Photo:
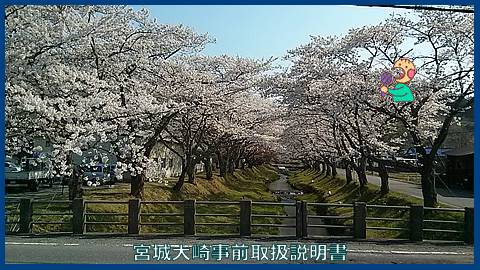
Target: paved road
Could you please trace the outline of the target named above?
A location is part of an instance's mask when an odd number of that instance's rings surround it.
[[[55,183],[52,188],[48,188],[45,184],[45,186],[40,186],[39,190],[35,192],[31,191],[27,189],[15,187],[10,187],[6,189],[6,198],[30,198],[38,200],[60,200],[68,198],[68,186],[64,186],[62,192],[62,185]]]
[[[6,189],[6,198],[12,199],[19,198],[31,198],[37,200],[68,200],[68,185],[63,186],[59,183],[55,183],[51,189],[45,185],[40,187],[38,191],[34,192],[23,188],[14,187],[10,187]],[[97,187],[83,187],[84,190],[98,190],[114,188],[116,186],[124,184],[120,183],[116,185],[104,185]]]
[[[233,259],[230,251],[229,257],[219,261],[210,260],[204,261],[197,259],[188,262],[182,255],[177,261],[166,261],[154,259],[153,245],[188,245],[204,244],[208,246],[218,244],[231,245],[244,244],[250,247],[247,252],[248,260],[241,263],[380,263],[384,264],[415,263],[425,264],[430,263],[473,263],[473,246],[442,245],[427,243],[415,244],[411,243],[373,242],[352,242],[346,243],[347,249],[346,261],[332,262],[329,258],[325,261],[317,261],[308,255],[307,260],[292,261],[288,260],[278,261],[258,261],[252,258],[252,244],[260,245],[271,250],[272,244],[284,244],[288,246],[292,244],[306,245],[309,251],[312,244],[329,244],[333,241],[304,240],[300,242],[296,240],[277,239],[273,240],[255,239],[206,239],[190,237],[174,238],[167,238],[163,237],[155,238],[111,237],[106,238],[70,237],[59,236],[47,238],[43,237],[7,236],[5,240],[5,263],[62,263],[111,264],[115,263],[122,264],[141,263],[134,260],[135,251],[133,246],[142,244],[149,247],[150,260],[142,263],[239,263]],[[171,249],[170,259],[178,255],[178,250]],[[185,252],[186,256],[191,260],[192,252],[188,247]],[[269,259],[271,255],[267,255]]]
[[[464,191],[450,190],[451,191],[441,188],[437,188],[437,198],[439,202],[455,207],[474,207],[474,203],[473,194]],[[423,199],[422,191],[421,186],[409,183],[393,180],[390,177],[389,182],[390,190],[409,195]],[[381,184],[381,180],[379,176],[371,175],[367,175],[368,181],[373,184],[380,186]],[[337,172],[341,175],[345,176],[345,169],[337,169]]]

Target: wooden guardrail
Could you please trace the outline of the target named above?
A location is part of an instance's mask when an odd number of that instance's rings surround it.
[[[141,228],[147,226],[174,226],[183,227],[183,235],[189,236],[196,235],[198,226],[225,226],[238,228],[239,236],[252,236],[252,228],[264,227],[275,228],[290,228],[295,229],[295,237],[300,238],[309,237],[309,228],[339,229],[347,232],[347,236],[353,239],[367,239],[367,231],[395,231],[404,232],[410,241],[424,241],[424,233],[462,234],[466,243],[473,244],[474,238],[474,208],[461,209],[447,208],[430,208],[419,205],[407,206],[368,205],[362,202],[357,202],[353,204],[291,202],[253,202],[248,200],[236,201],[197,201],[193,200],[177,201],[142,201],[138,199],[123,201],[90,200],[78,199],[71,201],[42,201],[24,198],[15,200],[6,200],[5,222],[7,234],[17,233],[26,234],[32,233],[32,227],[40,225],[71,225],[68,233],[79,235],[88,233],[90,227],[101,225],[118,225],[127,227],[126,234],[135,235],[141,234]],[[257,206],[295,207],[295,215],[262,214],[254,213],[253,209]],[[197,209],[202,206],[207,209],[211,205],[238,206],[239,212],[223,213],[197,213]],[[92,212],[88,206],[97,204],[111,205],[116,204],[124,205],[127,212]],[[435,213],[457,212],[463,214],[463,220],[452,220],[430,219],[438,215],[429,215],[429,219],[424,218],[428,212]],[[155,212],[147,211],[147,205],[161,205],[171,205],[182,211],[170,212]],[[398,213],[405,212],[401,216],[406,218],[379,216],[374,216],[368,213],[379,209],[388,209]],[[226,217],[234,219],[238,222],[221,223],[215,222],[198,222],[199,217]],[[183,222],[153,222],[148,219],[152,217],[174,217],[183,218]],[[251,222],[262,218],[272,218],[282,220],[294,219],[296,222],[285,222],[281,224]],[[125,217],[125,221],[93,221],[89,218],[96,216],[106,216]],[[368,223],[378,221],[405,224],[400,227],[372,226]],[[63,217],[63,220],[47,221],[46,222],[34,217],[53,216]],[[41,212],[35,212],[45,204],[57,206],[57,211],[48,210]],[[347,210],[340,215],[328,214],[327,209],[340,208]],[[457,229],[440,229],[434,224],[453,225]],[[341,236],[330,233],[329,237]],[[318,210],[312,213],[312,207]],[[326,210],[319,213],[318,209]],[[314,222],[319,219],[323,222]]]

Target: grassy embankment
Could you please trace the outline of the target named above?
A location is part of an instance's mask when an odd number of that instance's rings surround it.
[[[360,193],[359,185],[355,182],[347,184],[345,179],[337,176],[336,178],[324,176],[313,170],[303,170],[290,173],[288,181],[291,185],[298,189],[306,191],[306,193],[297,199],[309,202],[320,202],[350,204],[356,201],[360,201],[372,205],[397,205],[399,206],[420,205],[424,204],[421,199],[392,191],[385,195],[380,194],[378,186],[369,184],[364,191]],[[408,228],[409,210],[377,208],[367,208],[367,217],[380,217],[402,219],[406,221],[390,221],[368,220],[367,227],[385,227]],[[367,230],[367,238],[388,238],[408,239],[408,231]],[[440,220],[463,221],[463,214],[455,212],[434,212],[425,210],[425,219],[432,220]],[[424,239],[453,240],[463,240],[464,234],[441,233],[425,232]],[[335,208],[329,207],[326,213],[324,208],[317,207],[311,211],[315,211],[319,215],[352,215],[352,208]],[[427,223],[426,227],[430,228],[456,230],[463,231],[463,224],[443,224]],[[329,233],[337,235],[345,235],[352,233],[343,229],[329,229]],[[336,220],[336,222],[330,222],[330,224],[340,224],[351,225],[353,220]]]
[[[180,192],[174,192],[170,187],[157,183],[145,183],[144,201],[182,201],[188,199],[194,199],[198,201],[238,201],[243,198],[255,201],[276,201],[276,197],[268,191],[267,184],[278,179],[279,175],[272,166],[260,166],[250,169],[238,170],[224,178],[214,175],[213,180],[206,180],[204,174],[199,174],[196,179],[195,184],[185,183]],[[87,200],[127,200],[133,197],[129,196],[130,188],[129,184],[122,183],[111,187],[87,188],[83,197]],[[128,213],[127,204],[87,204],[86,213],[112,213],[111,215],[88,216],[88,221],[102,222],[106,221],[121,222],[127,222],[127,216],[115,215],[114,213]],[[197,204],[196,214],[239,214],[239,205],[211,205]],[[183,213],[183,206],[179,204],[144,204],[141,209],[141,213]],[[238,234],[239,226],[223,226],[199,225],[195,228],[198,234]],[[163,233],[170,234],[183,233],[183,225],[158,226],[150,225],[140,225],[141,234],[156,233]],[[87,232],[123,233],[127,231],[127,225],[88,225]],[[141,222],[148,223],[183,223],[183,216],[141,216]],[[196,223],[239,223],[239,218],[235,216],[231,217],[215,216],[196,216]],[[283,214],[283,207],[253,205],[252,210],[253,214]],[[71,225],[37,225],[33,227],[34,232],[71,231]],[[252,234],[278,234],[278,228],[253,227]],[[70,216],[37,216],[36,220],[47,221],[70,221]],[[65,211],[65,207],[50,204],[47,208],[37,209],[35,213]],[[264,218],[254,218],[252,223],[281,223],[280,219]]]

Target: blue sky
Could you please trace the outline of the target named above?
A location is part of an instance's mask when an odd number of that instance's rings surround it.
[[[392,12],[399,13],[406,13],[407,11],[398,9],[346,6],[215,6],[170,6],[135,6],[135,8],[143,7],[149,9],[152,15],[161,23],[186,25],[201,33],[207,33],[217,40],[215,44],[208,45],[204,53],[210,55],[226,54],[257,58],[282,57],[288,50],[308,42],[311,35],[339,35],[344,34],[351,28],[358,26],[376,24],[388,17]]]

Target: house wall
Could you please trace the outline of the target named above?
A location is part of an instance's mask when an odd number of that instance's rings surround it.
[[[172,151],[162,143],[157,143],[154,147],[151,154],[150,158],[154,160],[155,162],[151,164],[147,170],[147,177],[152,178],[174,177],[178,177],[181,173],[182,162],[180,157]],[[177,152],[182,153],[180,146],[169,142],[169,146],[177,151]]]
[[[447,137],[444,142],[442,147],[447,148],[452,148],[456,149],[468,147],[473,146],[474,142],[474,121],[473,108],[470,109],[457,115],[461,118],[460,124],[454,122],[450,127],[448,133]]]
[[[153,149],[150,158],[155,161],[151,163],[147,169],[147,176],[151,181],[160,180],[166,177],[176,177],[180,176],[182,167],[182,162],[181,158],[162,143],[157,143]],[[182,152],[181,148],[179,145],[172,143],[168,143],[169,147],[181,154]],[[196,172],[202,172],[204,169],[204,165],[201,161],[200,163],[196,164],[195,169]]]
[[[110,143],[99,143],[94,147],[82,152],[82,155],[72,154],[72,160],[73,164],[78,165],[85,163],[92,162],[90,161],[95,160],[100,163],[111,164],[115,164],[117,161],[117,157],[110,153],[111,145]],[[42,149],[38,151],[34,151],[34,156],[40,154],[45,154],[50,155],[53,150],[53,146],[46,140],[42,138],[38,138],[34,140],[34,148]],[[11,158],[15,161],[16,156]]]
[[[181,173],[182,163],[181,158],[162,143],[157,143],[153,149],[150,157],[153,161],[148,165],[146,173],[148,179],[152,181],[157,181],[167,177],[178,177]],[[116,156],[110,153],[111,144],[107,143],[99,143],[93,148],[83,151],[82,155],[73,154],[73,163],[79,165],[95,161],[99,163],[112,164],[116,164],[117,160],[118,160]],[[33,146],[41,146],[44,153],[50,153],[54,149],[45,139],[36,139]],[[200,172],[204,171],[204,164],[201,162],[195,165],[195,172]],[[173,143],[169,143],[169,146],[179,153],[183,153],[179,145]],[[15,162],[15,157],[10,158]]]

